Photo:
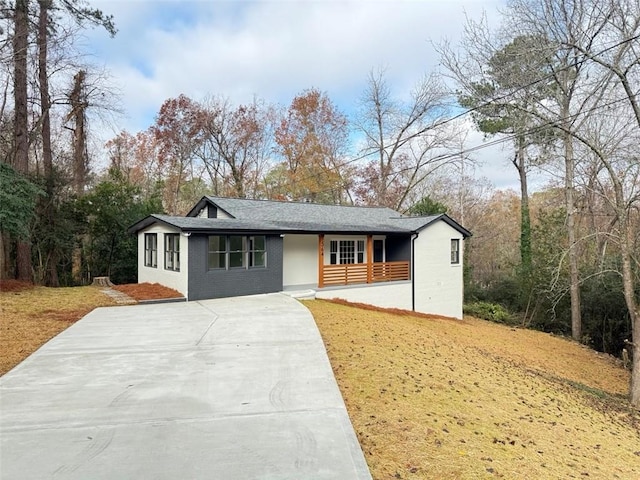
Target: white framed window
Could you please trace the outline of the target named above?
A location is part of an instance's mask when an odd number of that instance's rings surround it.
[[[144,236],[145,247],[144,256],[144,265],[148,267],[157,268],[157,233],[145,233]]]
[[[180,271],[180,234],[164,234],[165,246],[165,270]]]
[[[365,253],[365,241],[363,240],[358,240],[356,244],[355,256],[356,258],[356,263],[364,263]]]
[[[460,262],[460,240],[458,239],[451,239],[451,264],[459,264]]]
[[[333,265],[338,264],[338,241],[336,240],[331,240],[330,243],[330,264]]]
[[[349,240],[330,240],[329,251],[329,261],[331,265],[344,264],[365,263],[365,248],[366,242],[363,240]]]

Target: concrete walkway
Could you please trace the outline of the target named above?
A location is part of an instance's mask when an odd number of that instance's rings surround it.
[[[315,323],[307,309],[282,293],[185,303],[99,308],[52,340],[0,380],[0,479],[19,479],[367,479],[371,478],[345,409]]]

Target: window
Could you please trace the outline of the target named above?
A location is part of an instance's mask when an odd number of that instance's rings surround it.
[[[364,263],[365,255],[365,240],[330,240],[330,256],[329,260],[331,265],[340,264],[345,264]]]
[[[144,238],[145,244],[144,261],[144,265],[148,267],[157,268],[157,233],[145,233]]]
[[[249,239],[249,267],[264,267],[266,263],[265,261],[266,257],[266,240],[265,236],[250,236]]]
[[[245,267],[246,251],[246,237],[242,236],[229,236],[229,268],[240,268]]]
[[[208,265],[209,269],[226,269],[227,262],[226,261],[226,254],[227,250],[226,245],[226,236],[212,235],[214,236],[209,236],[208,259]]]
[[[266,236],[246,236],[234,235],[230,236],[212,235],[209,236],[208,257],[208,269],[215,269],[244,268],[263,267],[266,265]]]
[[[356,259],[356,263],[364,263],[365,240],[359,240],[358,242],[357,240]]]
[[[180,234],[165,234],[165,269],[167,270],[180,271],[180,260],[179,256],[180,244]]]
[[[337,258],[338,259],[337,255],[338,245],[338,241],[334,240],[330,240],[330,264],[333,265],[338,264]]]
[[[355,246],[353,241],[339,241],[339,248],[340,264],[351,264],[355,263],[355,256],[354,258],[355,250]]]
[[[460,252],[459,248],[460,244],[460,240],[458,239],[452,239],[451,242],[451,264],[459,264],[460,262]]]

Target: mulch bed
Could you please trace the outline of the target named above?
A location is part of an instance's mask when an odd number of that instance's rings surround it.
[[[182,298],[183,296],[180,292],[157,283],[142,283],[138,284],[132,284],[114,285],[113,288],[139,301],[144,300],[166,299],[175,298]],[[34,284],[27,282],[10,279],[11,280],[0,280],[0,292],[21,292],[35,288]]]
[[[0,280],[0,292],[18,292],[34,288],[33,283],[16,280],[10,279],[8,280]]]
[[[112,288],[125,294],[133,298],[138,301],[145,300],[167,299],[174,298],[182,298],[183,296],[180,292],[157,283],[142,283],[138,284],[132,284],[114,285]]]

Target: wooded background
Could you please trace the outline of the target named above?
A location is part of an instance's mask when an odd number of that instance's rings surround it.
[[[273,105],[256,97],[250,104],[235,105],[220,91],[195,99],[182,95],[165,100],[147,131],[122,132],[103,145],[93,144],[92,123],[98,117],[118,118],[117,98],[105,76],[77,52],[76,45],[83,28],[98,27],[115,36],[114,18],[80,0],[1,0],[0,5],[0,182],[0,276],[52,286],[86,284],[97,275],[109,275],[115,283],[136,282],[136,239],[126,233],[127,227],[150,213],[184,214],[203,195],[387,206],[406,214],[447,213],[475,234],[465,245],[465,302],[490,310],[505,307],[507,313],[494,318],[563,334],[608,353],[635,352],[632,400],[640,403],[639,361],[640,235],[640,5],[638,0],[509,0],[500,28],[491,29],[483,19],[469,19],[459,41],[438,43],[442,69],[426,73],[408,93],[393,90],[383,69],[372,68],[357,109],[346,116],[323,90],[312,88],[301,92],[287,105]],[[490,179],[474,177],[474,151],[499,143],[512,150],[513,177],[519,180],[520,191],[494,189]],[[480,147],[464,147],[468,129],[477,128],[491,141]],[[546,173],[548,184],[531,192],[528,180],[531,171]]]

